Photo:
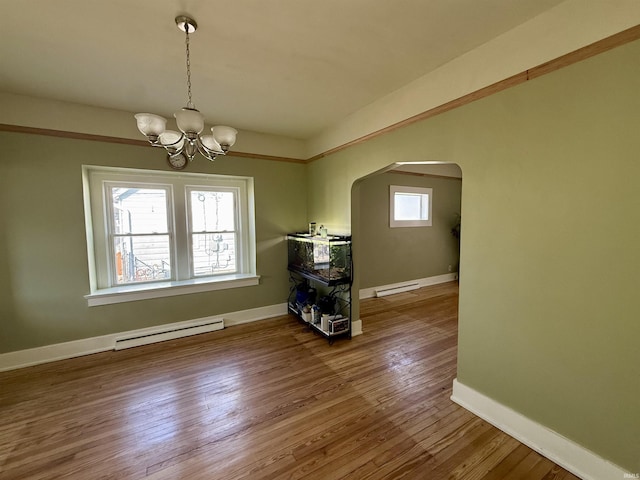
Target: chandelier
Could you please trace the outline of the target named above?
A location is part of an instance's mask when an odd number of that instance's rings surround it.
[[[175,20],[177,27],[185,33],[186,66],[188,101],[186,107],[174,113],[179,132],[166,129],[166,119],[158,115],[147,113],[139,113],[135,115],[137,126],[141,133],[145,135],[152,146],[164,147],[167,152],[169,164],[176,169],[183,169],[188,162],[192,161],[197,152],[212,162],[219,155],[225,155],[236,140],[237,131],[233,127],[219,125],[211,128],[211,135],[201,135],[204,128],[204,117],[195,107],[192,101],[191,82],[190,50],[189,35],[197,30],[196,21],[186,16],[177,16]]]

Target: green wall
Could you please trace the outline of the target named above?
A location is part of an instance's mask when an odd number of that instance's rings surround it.
[[[352,197],[352,183],[395,162],[428,160],[458,163],[463,170],[461,267],[459,317],[458,380],[632,472],[640,472],[640,347],[640,280],[640,41],[636,41],[457,109],[354,146],[310,164],[308,176],[318,183],[310,192],[309,217],[328,224],[353,225],[356,290],[363,281],[358,273],[363,268],[357,249],[364,206],[358,201],[357,184]],[[341,172],[339,181],[331,182],[331,172]]]
[[[360,288],[367,288],[397,283],[445,274],[449,273],[449,265],[457,272],[459,250],[458,241],[450,232],[457,220],[456,214],[460,214],[461,188],[461,179],[411,175],[389,172],[367,177],[361,181],[359,186],[360,202],[365,208],[361,211],[359,228],[360,240],[356,246],[360,259]],[[433,221],[431,227],[418,227],[390,228],[389,223],[389,185],[432,188],[433,209],[432,214]]]
[[[285,234],[305,227],[307,215],[305,186],[306,174],[304,165],[233,157],[218,158],[213,164],[199,157],[187,168],[193,172],[254,176],[257,247],[257,273],[262,276],[258,286],[130,302],[89,308],[83,296],[89,293],[89,282],[83,205],[81,165],[88,164],[161,170],[170,170],[160,149],[12,133],[0,133],[0,142],[3,146],[0,170],[0,353],[24,349],[252,308],[285,303],[288,290]]]
[[[458,163],[463,169],[461,267],[458,380],[631,471],[640,472],[640,411],[638,400],[640,372],[640,296],[638,292],[640,260],[640,42],[635,42],[465,106],[341,151],[306,166],[233,157],[193,164],[193,171],[255,176],[259,286],[88,308],[83,297],[89,290],[80,167],[84,164],[166,169],[162,152],[149,148],[7,133],[1,133],[0,184],[0,353],[282,302],[286,282],[284,232],[304,229],[308,219],[336,228],[353,229],[356,290],[360,285],[359,226],[362,215],[356,180],[400,161],[441,161]]]

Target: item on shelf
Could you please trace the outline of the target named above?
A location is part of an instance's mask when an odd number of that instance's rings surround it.
[[[344,320],[342,315],[338,314],[334,315],[326,314],[322,314],[321,319],[321,328],[324,332],[329,333],[333,333],[334,327],[333,329],[332,325],[339,320]],[[338,333],[345,330],[339,330],[335,333]],[[348,329],[348,322],[347,327]]]
[[[317,305],[313,305],[312,308],[312,323],[316,325],[320,323],[321,319],[321,313],[320,309]]]
[[[301,305],[311,304],[315,303],[317,293],[315,288],[311,287],[307,279],[303,279],[301,282],[296,285],[296,302]]]
[[[317,232],[316,227],[316,222],[310,222],[309,225],[309,235],[311,236],[315,236]]]
[[[300,310],[300,317],[308,324],[311,320],[312,315],[311,311],[311,307],[309,304],[305,304]]]
[[[336,318],[328,321],[328,334],[333,335],[340,333],[345,332],[349,330],[349,318]]]
[[[288,262],[289,270],[305,273],[319,280],[333,285],[341,283],[351,283],[351,264],[350,237],[330,236],[323,238],[316,236],[311,238],[306,234],[291,234],[287,236],[288,246]]]
[[[332,315],[335,313],[336,303],[336,298],[330,295],[321,296],[318,302],[318,305],[323,315]]]

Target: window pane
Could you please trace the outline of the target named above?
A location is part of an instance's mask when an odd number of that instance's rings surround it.
[[[113,212],[113,234],[137,234],[168,233],[167,208],[167,192],[163,189],[119,187],[113,187],[111,191]]]
[[[234,273],[237,271],[236,260],[236,237],[235,233],[219,233],[215,234],[192,234],[192,240],[193,262],[194,276],[210,275],[224,273]]]
[[[428,195],[424,194],[398,193],[395,193],[394,198],[395,216],[395,220],[428,220]]]
[[[141,282],[171,280],[170,249],[169,235],[144,235],[142,236],[119,236],[114,238],[114,261],[117,284],[125,284]]]
[[[231,231],[235,231],[235,196],[233,192],[219,192],[203,190],[191,190],[190,196],[191,210],[191,224],[193,232],[208,232]]]

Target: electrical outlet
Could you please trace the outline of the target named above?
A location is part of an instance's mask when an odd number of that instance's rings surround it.
[[[448,266],[448,271],[451,272],[453,271],[453,266],[451,265]]]

